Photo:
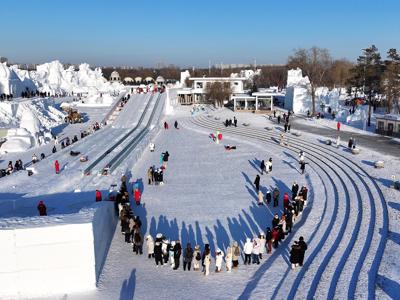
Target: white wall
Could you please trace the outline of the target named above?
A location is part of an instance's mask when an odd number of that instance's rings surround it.
[[[58,224],[52,221],[43,226],[29,227],[29,223],[13,228],[0,230],[0,243],[1,247],[0,262],[0,299],[7,298],[48,296],[54,294],[92,290],[96,288],[96,282],[107,254],[110,242],[114,233],[117,220],[112,203],[103,202],[95,205],[92,216],[87,222],[72,224]]]

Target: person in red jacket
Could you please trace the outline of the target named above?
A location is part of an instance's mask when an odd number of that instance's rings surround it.
[[[60,168],[58,160],[56,160],[55,163],[55,170],[56,174],[59,174],[60,170]]]
[[[274,248],[277,248],[279,244],[278,245],[279,239],[279,231],[278,227],[274,227],[272,231],[272,239]]]
[[[289,205],[289,196],[287,192],[284,194],[283,201],[284,205],[284,209],[288,209]]]
[[[338,120],[337,125],[337,130],[340,131],[341,124]]]
[[[43,201],[39,201],[39,203],[37,207],[40,216],[47,216],[47,209]]]
[[[136,187],[134,190],[134,198],[136,205],[140,205],[141,195],[139,188]]]
[[[96,202],[98,202],[102,201],[102,195],[100,190],[96,190],[95,196]]]

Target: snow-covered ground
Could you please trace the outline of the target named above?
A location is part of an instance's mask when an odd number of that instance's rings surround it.
[[[398,167],[399,157],[383,156],[362,146],[360,155],[354,156],[344,147],[336,148],[323,144],[324,137],[303,133],[299,138],[286,134],[290,145],[283,147],[277,143],[281,129],[264,116],[244,113],[237,114],[239,127],[226,129],[221,121],[234,116],[232,112],[225,110],[211,110],[191,118],[189,108],[177,108],[167,121],[171,124],[177,118],[180,129],[161,130],[154,140],[157,150],[153,153],[146,151],[135,164],[128,165],[129,191],[133,182],[143,182],[142,206],[134,207],[134,212],[142,218],[142,235],[162,233],[171,239],[180,239],[184,248],[189,241],[193,245],[209,243],[213,252],[218,247],[224,250],[234,239],[243,245],[246,237],[253,237],[270,226],[273,214],[282,212],[282,201],[279,208],[258,206],[253,183],[261,159],[273,158],[273,172],[269,175],[262,175],[261,186],[263,191],[277,186],[281,192],[289,191],[294,180],[310,188],[309,201],[305,211],[295,224],[294,232],[286,238],[277,250],[263,259],[261,265],[244,266],[241,259],[239,269],[230,273],[212,273],[207,278],[199,272],[178,270],[174,271],[166,266],[157,269],[153,259],[147,259],[146,250],[143,256],[133,255],[131,245],[126,244],[117,226],[96,291],[85,293],[66,293],[55,297],[74,299],[163,299],[197,297],[215,299],[304,298],[308,297],[344,299],[353,296],[363,299],[374,295],[380,299],[395,298],[400,278],[398,259],[400,226],[396,221],[399,215],[400,192],[389,188],[391,175],[400,176]],[[73,213],[94,201],[94,187],[106,190],[110,183],[119,181],[119,175],[98,178],[79,194],[72,192],[79,183],[79,177],[68,167],[58,176],[53,173],[52,161],[39,166],[39,174],[29,178],[23,174],[1,179],[3,184],[0,190],[4,217],[33,215],[37,200],[42,199],[49,203],[49,214]],[[150,186],[146,184],[148,166],[160,164],[160,153],[168,150],[171,156],[165,175],[165,186]],[[304,267],[297,271],[292,271],[289,266],[289,247],[302,234],[309,245]],[[76,144],[83,150],[98,144],[107,136],[115,136],[117,131],[107,128]],[[297,159],[298,149],[304,149],[308,163],[305,176],[299,173]],[[218,129],[223,133],[222,143],[217,145],[208,137]],[[373,169],[373,162],[378,159],[386,161],[385,169]],[[122,129],[129,118],[122,115],[116,126]],[[223,144],[237,145],[237,150],[225,151]],[[12,220],[2,219],[3,224]],[[10,208],[16,204],[16,211]],[[378,271],[378,278],[373,277]],[[129,116],[128,109],[124,115]]]

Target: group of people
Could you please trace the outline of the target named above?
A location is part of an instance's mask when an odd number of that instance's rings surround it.
[[[225,127],[232,126],[238,127],[237,126],[237,119],[234,115],[233,122],[232,119],[226,119],[224,123]]]
[[[156,168],[153,164],[153,166],[150,166],[147,173],[148,177],[148,184],[151,185],[153,184],[157,185],[161,184],[160,185],[164,184],[164,172],[162,172],[166,169],[162,166],[160,168]]]
[[[165,120],[164,124],[164,128],[165,130],[169,129],[169,125]],[[178,124],[178,123],[176,120],[174,123],[174,127],[175,129],[179,129]]]
[[[17,159],[19,160],[16,160],[14,166],[12,161],[9,161],[6,169],[1,169],[0,172],[0,177],[3,177],[7,175],[11,175],[12,173],[16,171],[23,170],[24,168],[24,166],[21,159]]]
[[[133,252],[139,255],[143,255],[143,246],[145,246],[148,259],[153,259],[157,267],[162,266],[169,266],[174,270],[180,269],[181,264],[184,271],[189,270],[200,271],[207,277],[210,273],[212,262],[214,262],[214,269],[216,273],[223,271],[224,262],[226,272],[230,272],[235,269],[239,269],[239,261],[243,255],[243,265],[259,264],[266,254],[272,254],[272,244],[276,245],[281,239],[277,230],[280,224],[271,231],[268,226],[266,234],[262,233],[252,239],[247,238],[242,249],[237,241],[233,241],[224,251],[218,247],[212,255],[210,244],[205,244],[202,250],[198,244],[193,247],[191,243],[187,243],[185,247],[183,248],[180,240],[171,240],[159,232],[154,238],[149,234],[143,239],[141,228],[142,223],[139,217],[134,215],[129,205],[125,205],[121,211],[120,217],[121,223],[121,230],[125,237],[125,242],[130,243],[133,247]],[[293,251],[297,257],[289,260],[293,263],[301,266],[303,263],[305,250],[308,249],[303,237],[299,237],[299,244],[301,240],[301,248],[300,252]]]

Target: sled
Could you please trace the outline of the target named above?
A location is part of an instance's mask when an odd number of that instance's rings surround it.
[[[27,167],[26,169],[28,176],[31,176],[36,173],[36,171],[34,167]]]
[[[101,175],[108,175],[109,169],[109,167],[105,167],[101,172]]]
[[[224,147],[226,151],[227,149],[228,151],[231,150],[235,150],[236,148],[236,146],[225,145]]]
[[[77,151],[72,151],[71,149],[70,154],[72,156],[77,156],[81,153]]]

